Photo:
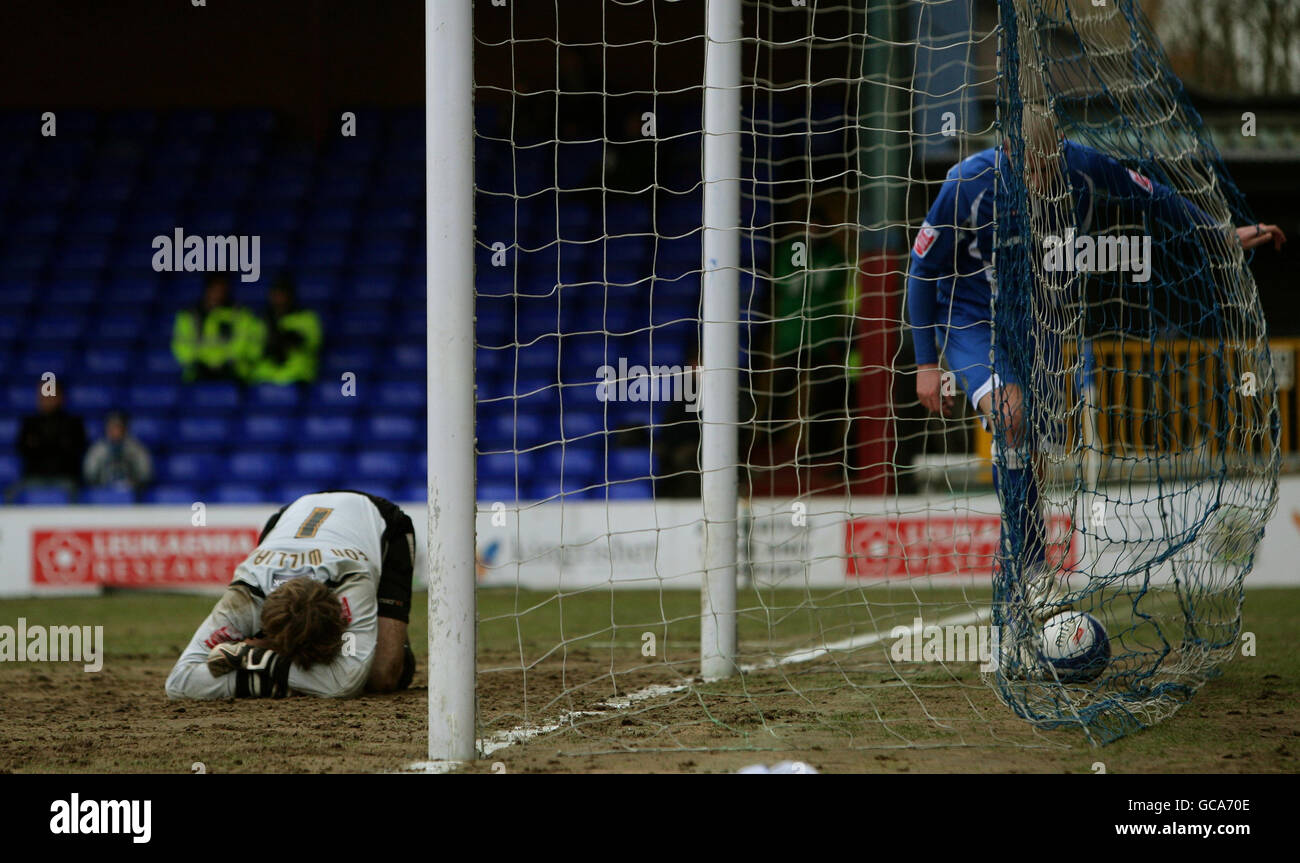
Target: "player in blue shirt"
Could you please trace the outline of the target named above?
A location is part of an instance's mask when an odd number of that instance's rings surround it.
[[[938,362],[941,353],[986,427],[993,421],[1010,452],[999,453],[1007,475],[994,466],[994,484],[1001,498],[1010,481],[1027,490],[1023,529],[1025,571],[1032,580],[1045,575],[1046,536],[1039,505],[1034,456],[1046,442],[1035,440],[1035,430],[1026,428],[1021,384],[1012,370],[993,360],[993,299],[997,291],[993,269],[995,176],[1010,167],[1004,148],[992,148],[976,153],[951,168],[913,244],[907,283],[907,313],[913,336],[919,400],[929,411],[948,416],[956,399],[944,382]],[[1103,196],[1137,208],[1148,218],[1187,230],[1213,226],[1213,220],[1191,202],[1096,150],[1071,141],[1040,125],[1036,136],[1027,128],[1026,184],[1043,198],[1070,194],[1079,236],[1093,230],[1094,210]],[[1276,225],[1259,224],[1235,229],[1236,238],[1246,250],[1270,242],[1279,249],[1287,238]],[[1059,351],[1049,335],[1027,332],[1001,334],[998,343],[1044,354]],[[1027,591],[1039,617],[1054,610],[1046,599],[1054,589],[1054,579],[1044,578]],[[1061,178],[1054,153],[1059,146],[1066,175]],[[1050,218],[1052,207],[1045,205],[1043,217]],[[1054,227],[1047,223],[1041,233],[1051,233]],[[1051,429],[1038,432],[1038,436],[1051,436]]]

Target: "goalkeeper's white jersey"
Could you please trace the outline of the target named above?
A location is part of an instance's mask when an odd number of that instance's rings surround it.
[[[337,492],[306,495],[298,499],[282,512],[275,526],[262,542],[236,569],[233,580],[258,588],[264,597],[290,578],[306,576],[334,585],[351,573],[365,573],[376,586],[381,573],[382,545],[385,524],[377,507],[366,497],[355,493]]]
[[[210,650],[220,643],[245,639],[260,631],[262,602],[286,579],[305,575],[329,583],[343,608],[345,622],[344,649],[334,661],[304,670],[295,664],[288,675],[292,692],[327,697],[350,697],[363,690],[374,655],[378,629],[377,593],[381,567],[384,522],[378,508],[365,496],[353,493],[325,493],[303,496],[285,509],[263,542],[236,569],[231,586],[201,624],[167,679],[166,690],[170,698],[232,698],[236,692],[236,674],[213,677],[205,664]],[[247,584],[251,590],[233,587],[237,583]]]

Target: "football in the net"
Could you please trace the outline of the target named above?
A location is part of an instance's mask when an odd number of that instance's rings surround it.
[[[1044,622],[1040,647],[1040,660],[1055,671],[1055,677],[1063,682],[1090,682],[1100,676],[1107,666],[1111,652],[1107,633],[1102,623],[1095,616],[1079,611],[1065,611]]]

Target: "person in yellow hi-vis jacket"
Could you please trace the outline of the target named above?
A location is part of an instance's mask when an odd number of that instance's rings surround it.
[[[259,355],[252,371],[252,381],[256,383],[291,384],[314,381],[317,375],[318,358],[322,339],[322,330],[319,318],[314,311],[297,307],[295,284],[287,277],[280,277],[268,292],[268,307],[264,317],[257,321],[257,342],[260,348]]]
[[[257,329],[255,317],[244,308],[233,304],[228,274],[217,272],[209,275],[199,302],[195,307],[179,311],[174,322],[172,348],[186,381],[216,380],[247,381],[257,356]]]

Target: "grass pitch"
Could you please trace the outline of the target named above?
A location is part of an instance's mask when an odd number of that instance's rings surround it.
[[[1039,732],[1011,715],[979,678],[975,664],[890,663],[890,639],[870,639],[920,615],[928,623],[953,618],[988,600],[978,590],[916,590],[904,586],[863,591],[743,591],[738,635],[746,675],[713,684],[696,681],[699,596],[692,591],[593,591],[560,596],[501,590],[479,591],[480,735],[495,750],[464,770],[521,772],[728,772],[752,763],[798,758],[829,772],[1096,772],[1099,761],[1107,772],[1295,772],[1300,770],[1299,651],[1300,590],[1260,589],[1247,592],[1243,628],[1254,635],[1255,656],[1238,656],[1186,706],[1162,724],[1097,749],[1077,731]],[[426,618],[422,596],[416,600],[410,635],[422,668],[411,691],[339,702],[300,698],[283,701],[169,702],[162,684],[174,660],[212,604],[212,597],[120,592],[99,598],[0,601],[0,624],[104,626],[104,669],[88,674],[75,663],[0,663],[0,772],[360,772],[397,770],[426,756]],[[854,638],[866,645],[797,662],[779,661],[800,651]]]

